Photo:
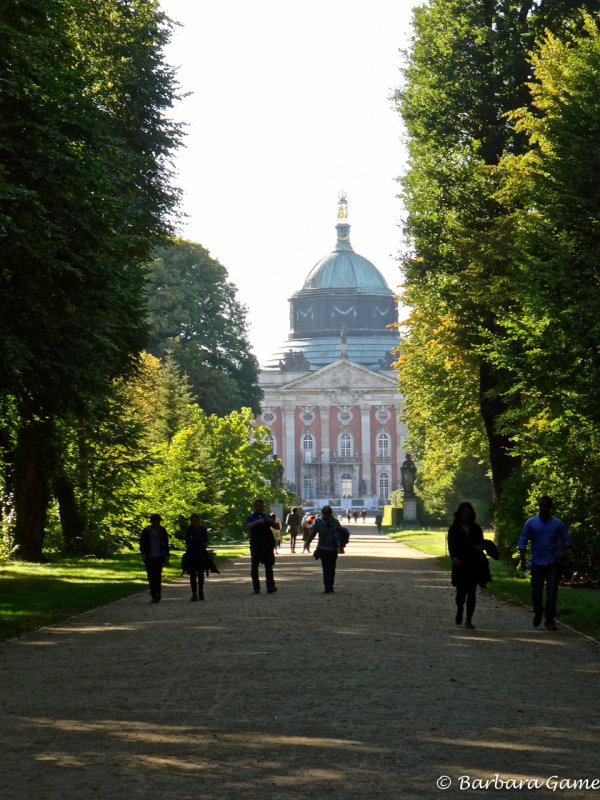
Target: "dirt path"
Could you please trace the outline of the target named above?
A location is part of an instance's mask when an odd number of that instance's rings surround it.
[[[594,798],[600,797],[599,646],[564,629],[554,634],[531,628],[531,613],[481,595],[474,619],[475,632],[455,627],[449,574],[436,569],[435,561],[378,535],[373,527],[357,523],[347,553],[339,559],[335,594],[323,595],[319,563],[307,555],[283,553],[276,561],[277,594],[251,594],[248,558],[239,558],[207,582],[205,603],[190,603],[186,578],[166,587],[162,603],[151,605],[145,592],[0,646],[2,734],[0,800],[87,800],[91,798],[162,798],[166,800],[321,800],[351,800],[478,797]],[[599,780],[596,791],[567,788],[518,789],[498,781],[543,781],[551,778]],[[449,776],[453,785],[444,792],[435,786],[440,776]]]

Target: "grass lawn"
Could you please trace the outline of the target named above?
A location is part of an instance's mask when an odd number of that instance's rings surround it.
[[[559,589],[557,619],[583,633],[600,640],[600,594],[599,590],[573,585],[561,585]],[[487,592],[513,604],[531,607],[531,594],[529,578],[524,578],[516,574],[513,565],[489,559],[493,582],[486,587]],[[417,531],[413,529],[395,532],[388,532],[388,536],[420,551],[438,557],[438,563],[445,569],[450,570],[451,564],[446,545],[446,533],[441,531]]]
[[[0,564],[0,640],[9,639],[121,598],[143,591],[147,588],[146,575],[138,552],[126,551],[107,559],[85,559],[79,558],[61,559],[45,564],[15,561],[8,561]],[[180,564],[181,552],[173,550],[170,565],[163,570],[163,580],[167,581],[181,575]],[[217,563],[227,558],[247,552],[247,546],[239,545],[219,549],[216,558]]]

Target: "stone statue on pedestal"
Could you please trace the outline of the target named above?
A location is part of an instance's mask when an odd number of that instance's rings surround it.
[[[401,469],[401,479],[404,495],[406,497],[415,497],[414,487],[415,477],[417,471],[417,467],[412,459],[411,454],[407,453],[406,458],[402,464]]]

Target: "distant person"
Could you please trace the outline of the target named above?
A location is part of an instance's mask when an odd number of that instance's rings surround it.
[[[456,624],[460,625],[463,619],[464,607],[466,600],[466,618],[465,627],[473,630],[472,620],[476,604],[476,593],[477,585],[484,585],[491,580],[487,559],[484,553],[484,542],[483,531],[476,521],[476,516],[473,506],[468,502],[462,502],[454,515],[454,521],[448,530],[448,548],[452,563],[452,584],[456,589]]]
[[[356,509],[353,513],[354,522],[356,523],[358,522],[359,514],[357,510]]]
[[[204,600],[204,585],[205,573],[214,565],[207,552],[208,534],[207,528],[202,524],[198,514],[191,514],[190,523],[185,532],[184,538],[186,546],[185,559],[186,570],[189,574],[192,594],[191,601]]]
[[[367,513],[366,509],[363,509],[361,513],[361,517],[364,525],[365,522],[366,524]]]
[[[375,517],[375,523],[377,527],[378,533],[381,533],[382,523],[383,518],[381,513],[379,512],[378,512]]]
[[[559,518],[552,516],[553,500],[548,496],[543,496],[538,500],[539,514],[527,520],[519,539],[518,546],[523,570],[525,565],[527,542],[531,540],[531,577],[532,603],[534,612],[533,626],[538,627],[544,617],[546,630],[557,631],[555,619],[558,589],[560,577],[560,567],[555,562],[555,555],[558,544],[562,543],[568,547],[571,545],[571,537],[565,525]],[[546,603],[543,602],[544,583],[546,587]]]
[[[350,509],[351,508],[348,508],[346,514],[348,523],[350,523],[352,519],[352,513]]]
[[[251,575],[254,593],[260,593],[259,566],[264,563],[267,590],[269,594],[277,591],[274,580],[273,570],[275,559],[274,551],[275,543],[271,528],[281,523],[264,512],[264,500],[257,498],[254,503],[254,512],[247,517],[244,524],[244,530],[250,530]]]
[[[278,553],[282,542],[281,520],[273,513],[270,515],[276,524],[271,526],[271,531],[274,539],[275,545],[275,553]]]
[[[300,531],[302,518],[297,507],[293,507],[287,516],[285,521],[286,529],[290,536],[290,551],[295,553],[296,541],[297,537]]]
[[[324,587],[324,593],[333,593],[339,542],[345,537],[339,522],[333,515],[332,507],[327,505],[322,508],[321,517],[316,519],[313,528],[313,537],[318,536],[318,545],[315,551],[315,557],[320,558],[322,567]]]
[[[160,514],[155,513],[150,516],[150,524],[143,529],[140,536],[139,545],[142,558],[146,569],[152,603],[157,603],[161,601],[162,579],[162,570],[164,565],[169,563],[170,552],[168,535],[166,529],[160,524],[162,520]]]
[[[310,553],[310,543],[313,537],[313,527],[314,523],[317,518],[317,515],[306,514],[303,518],[301,526],[302,530],[303,548],[302,553],[306,552]]]

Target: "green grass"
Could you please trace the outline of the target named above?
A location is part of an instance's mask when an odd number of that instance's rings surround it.
[[[6,640],[116,600],[145,590],[147,586],[146,576],[139,553],[126,551],[107,559],[85,559],[81,558],[59,559],[50,563],[40,564],[16,561],[8,561],[0,564],[0,640]],[[173,551],[170,564],[163,572],[163,579],[167,581],[181,575],[180,564],[181,552]],[[247,552],[247,546],[239,545],[218,549],[217,563],[227,558]]]
[[[600,640],[600,592],[595,589],[573,585],[561,585],[559,590],[557,619],[562,622],[587,635]],[[488,593],[514,605],[531,606],[531,594],[529,578],[524,578],[517,574],[513,565],[500,561],[490,560],[490,567],[493,580],[486,589]],[[390,537],[429,555],[436,556],[441,567],[450,571],[451,564],[446,545],[446,533],[441,531],[425,531],[406,530],[395,532],[387,532]]]

